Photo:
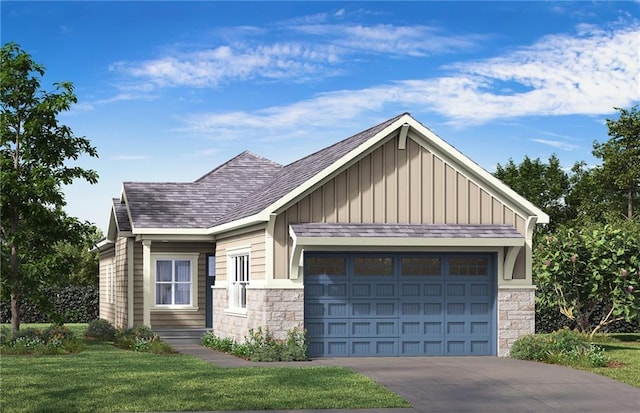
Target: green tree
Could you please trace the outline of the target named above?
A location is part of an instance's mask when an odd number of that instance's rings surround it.
[[[578,329],[592,336],[606,326],[620,320],[631,321],[640,316],[640,223],[632,220],[618,220],[611,223],[586,223],[578,228],[560,227],[553,233],[545,235],[537,244],[534,254],[533,265],[534,280],[538,288],[536,295],[536,305],[555,309],[576,323]]]
[[[640,194],[640,113],[637,105],[630,109],[614,108],[621,113],[617,120],[606,119],[610,139],[603,143],[594,142],[593,155],[602,160],[602,164],[595,172],[601,188],[610,190],[611,200],[614,208],[619,208],[619,212],[624,212],[628,219],[632,219],[634,215],[634,206],[639,202]]]
[[[559,160],[555,154],[549,157],[548,163],[544,163],[538,158],[533,160],[526,156],[518,166],[511,158],[504,166],[498,164],[494,175],[518,193],[540,208],[550,216],[551,226],[554,227],[573,218],[571,211],[567,206],[565,199],[570,190],[570,180],[568,175],[562,168]]]
[[[56,245],[61,242],[80,243],[88,231],[88,225],[66,214],[63,210],[65,200],[62,186],[71,184],[74,180],[80,178],[92,183],[97,182],[97,172],[76,166],[67,166],[68,161],[77,160],[82,154],[97,158],[97,151],[86,138],[75,136],[70,128],[58,122],[57,117],[61,112],[67,111],[77,100],[70,82],[56,83],[54,92],[41,91],[41,79],[45,72],[44,66],[34,62],[31,57],[15,43],[6,43],[1,50],[0,98],[1,102],[0,127],[1,134],[0,151],[0,177],[2,272],[2,295],[10,295],[12,331],[17,332],[20,327],[20,303],[24,296],[45,302],[47,298],[39,294],[44,285],[56,282],[54,275]]]

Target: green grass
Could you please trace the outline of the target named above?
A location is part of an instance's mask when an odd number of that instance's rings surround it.
[[[190,356],[182,355],[158,355],[121,350],[106,343],[87,341],[87,350],[74,355],[56,356],[3,356],[0,360],[1,377],[0,412],[94,412],[208,410],[338,409],[409,407],[408,403],[397,395],[388,391],[370,379],[347,369],[335,367],[303,367],[295,368],[263,367],[226,369],[218,367]],[[81,334],[87,325],[76,325],[73,330]]]
[[[613,334],[604,337],[611,337],[604,340],[598,336],[593,342],[605,348],[607,354],[613,362],[608,367],[592,368],[583,368],[586,370],[598,374],[609,377],[615,380],[640,388],[640,333],[634,334]]]

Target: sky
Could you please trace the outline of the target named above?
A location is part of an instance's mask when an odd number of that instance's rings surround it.
[[[616,107],[629,108],[640,102],[640,2],[479,2],[231,2],[87,1],[63,2],[1,1],[1,43],[15,42],[46,68],[41,88],[51,91],[55,82],[72,81],[79,102],[58,118],[78,136],[86,136],[98,150],[99,159],[85,157],[69,164],[96,170],[101,178],[94,186],[78,180],[65,189],[68,213],[106,230],[112,197],[120,197],[122,181],[191,182],[246,149],[284,165],[405,111],[491,173],[512,158],[517,164],[527,156],[545,161],[555,153],[567,171],[577,160],[596,165],[591,153],[593,142],[608,140],[605,119],[617,119]]]

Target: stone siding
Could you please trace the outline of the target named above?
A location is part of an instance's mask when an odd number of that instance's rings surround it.
[[[230,314],[226,311],[228,302],[226,289],[214,289],[214,295],[215,306],[213,328],[216,335],[222,337],[230,337],[242,343],[249,329],[255,329],[259,327],[266,328],[277,338],[285,339],[287,331],[295,327],[304,329],[304,293],[302,289],[247,289],[247,315]]]
[[[535,289],[533,287],[529,289],[512,289],[504,288],[498,290],[498,357],[507,357],[514,342],[520,337],[524,335],[535,333]]]

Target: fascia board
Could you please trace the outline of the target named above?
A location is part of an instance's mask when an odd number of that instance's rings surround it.
[[[283,207],[326,179],[340,169],[385,138],[397,130],[410,119],[412,119],[409,115],[405,114],[390,125],[363,143],[340,158],[332,164],[312,177],[278,200],[264,209],[262,212],[255,215],[268,222],[268,216]]]
[[[422,238],[408,237],[404,238],[384,237],[302,237],[298,236],[295,240],[298,246],[334,246],[339,247],[343,246],[374,247],[378,246],[393,247],[488,247],[525,246],[525,238]]]
[[[137,241],[146,240],[166,242],[179,241],[186,242],[184,241],[193,242],[215,242],[215,238],[211,235],[193,234],[186,234],[182,233],[178,234],[168,234],[148,234],[135,236]]]
[[[410,132],[417,133],[422,136],[421,138],[433,144],[438,149],[461,165],[481,178],[496,190],[522,209],[528,214],[538,217],[537,223],[544,224],[549,223],[549,216],[529,201],[514,191],[500,180],[496,178],[444,140],[410,116],[408,122],[414,130]]]
[[[92,248],[91,247],[90,252],[94,252],[98,251],[99,252],[103,252],[111,248],[112,248],[116,247],[114,242],[107,239],[104,239],[99,242]]]
[[[206,230],[208,234],[212,235],[231,231],[255,225],[266,224],[269,220],[269,214],[266,214],[266,219],[264,211],[263,212],[247,217],[209,228]]]
[[[112,202],[111,207],[109,214],[108,226],[107,230],[106,237],[108,240],[115,241],[116,238],[118,233],[117,221],[115,215],[116,215],[115,208]]]
[[[180,228],[179,228],[135,228],[131,231],[133,235],[142,235],[140,236],[149,235],[210,235],[207,229]]]

